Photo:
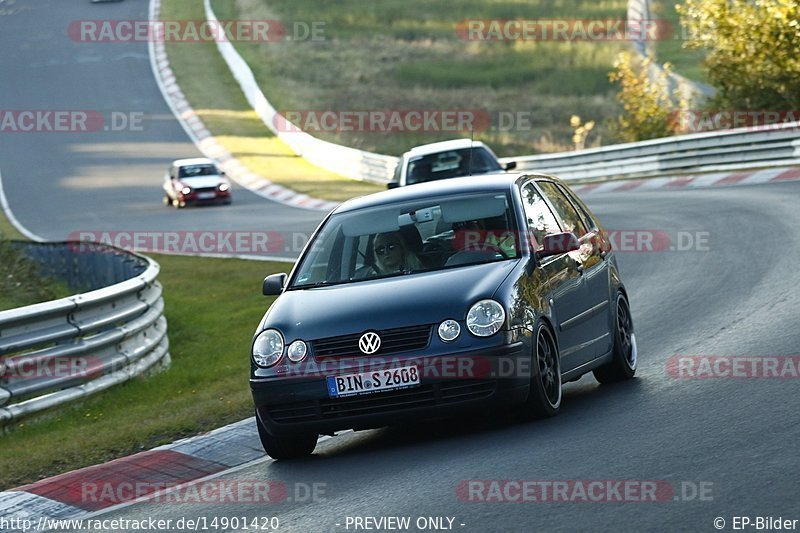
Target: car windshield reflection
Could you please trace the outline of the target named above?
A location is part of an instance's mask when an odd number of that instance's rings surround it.
[[[502,171],[502,168],[494,157],[484,148],[466,148],[453,150],[417,157],[409,161],[407,175],[407,184],[419,183],[467,175]]]
[[[187,178],[218,175],[219,173],[218,169],[212,165],[192,165],[181,167],[178,176],[182,178]]]
[[[455,268],[479,264],[517,259],[521,256],[514,217],[507,194],[487,193],[392,204],[336,214],[329,219],[304,254],[289,289],[311,288]]]

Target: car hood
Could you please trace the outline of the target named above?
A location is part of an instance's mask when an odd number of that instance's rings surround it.
[[[215,187],[222,183],[227,182],[224,178],[218,175],[211,175],[209,176],[202,176],[181,178],[180,182],[192,188],[200,188]]]
[[[491,297],[520,260],[490,263],[368,281],[308,289],[286,291],[275,301],[262,322],[261,328],[274,327],[283,331],[287,338],[315,339],[361,332],[368,329],[385,329],[422,324],[434,324],[448,318],[463,320],[470,306],[477,300]]]

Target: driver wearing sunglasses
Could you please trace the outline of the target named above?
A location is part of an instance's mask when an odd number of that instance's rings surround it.
[[[372,268],[377,275],[381,275],[410,270],[416,270],[424,268],[422,263],[413,252],[409,250],[407,245],[400,232],[391,232],[376,235],[373,245],[373,249],[374,263]]]

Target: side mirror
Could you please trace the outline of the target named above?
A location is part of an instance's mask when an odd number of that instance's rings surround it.
[[[580,249],[580,243],[577,237],[572,232],[564,232],[545,235],[542,242],[543,246],[543,250],[536,252],[539,258],[565,253]]]
[[[394,189],[399,187],[399,183],[397,182],[392,181],[392,182],[387,183],[387,189]]]
[[[507,171],[509,171],[517,168],[517,163],[516,161],[513,161],[505,163],[504,169]]]
[[[225,176],[227,175],[225,171],[224,170],[220,170],[220,171],[219,175],[221,176]]]
[[[280,295],[283,291],[287,277],[287,273],[280,273],[278,274],[274,274],[266,277],[263,282],[262,291],[263,295],[267,296]]]

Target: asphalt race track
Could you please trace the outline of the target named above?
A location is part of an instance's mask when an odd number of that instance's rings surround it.
[[[798,376],[747,378],[719,372],[699,379],[675,372],[675,357],[797,356],[800,246],[799,182],[736,187],[605,194],[585,197],[606,228],[669,236],[668,242],[654,250],[635,245],[616,252],[629,294],[639,347],[638,378],[624,384],[600,386],[590,375],[566,386],[560,416],[546,421],[522,424],[502,415],[431,422],[418,426],[345,433],[320,443],[313,458],[291,462],[261,461],[216,478],[241,482],[270,481],[284,485],[287,497],[275,503],[193,504],[141,502],[100,514],[101,518],[155,519],[246,518],[278,517],[279,531],[328,532],[356,530],[347,517],[432,517],[452,518],[455,531],[715,531],[714,519],[723,518],[730,531],[734,516],[800,518],[797,506],[798,440]],[[0,145],[0,164],[5,192],[16,217],[35,234],[59,240],[76,230],[257,229],[309,231],[323,214],[285,207],[238,189],[232,207],[173,211],[160,206],[160,180],[169,160],[198,153],[164,104],[152,76],[144,43],[111,45],[72,43],[65,34],[70,21],[83,18],[145,19],[147,4],[143,1],[103,4],[27,0],[14,15],[0,16],[0,44],[14,53],[0,54],[3,76],[0,109],[42,109],[45,102],[57,102],[57,108],[145,113],[145,131],[78,133],[4,133]],[[587,483],[617,481],[655,483],[661,488],[655,501],[586,501],[576,496],[556,501],[488,502],[461,490],[469,480],[509,487],[508,481]],[[245,531],[240,526],[206,530]]]
[[[168,164],[174,159],[200,155],[166,105],[153,76],[145,42],[130,43],[76,42],[67,34],[71,22],[87,19],[147,20],[147,1],[101,3],[30,0],[16,3],[11,13],[0,17],[0,47],[7,52],[0,54],[0,109],[25,110],[85,110],[102,114],[106,121],[98,131],[64,131],[4,132],[0,144],[0,167],[4,192],[16,218],[31,232],[48,240],[64,240],[75,232],[129,232],[202,230],[223,231],[285,231],[310,232],[323,217],[323,212],[291,208],[269,201],[236,186],[232,206],[179,210],[162,207],[161,183]],[[274,255],[297,256],[296,250]],[[131,119],[140,120],[134,128],[129,127]]]
[[[800,237],[795,229],[800,219],[795,202],[800,184],[790,183],[720,189],[598,195],[590,198],[590,206],[609,228],[665,231],[676,241],[678,232],[706,232],[707,242],[698,250],[618,253],[620,267],[630,293],[640,356],[637,378],[624,384],[600,386],[590,375],[566,386],[560,416],[546,421],[519,424],[509,417],[475,418],[432,422],[425,425],[342,434],[321,443],[312,459],[294,462],[264,462],[221,476],[224,480],[281,482],[288,498],[277,503],[203,504],[141,503],[103,514],[101,518],[117,518],[278,517],[283,531],[346,531],[346,517],[409,516],[413,522],[419,517],[453,517],[456,531],[712,531],[715,517],[725,518],[728,530],[733,516],[796,518],[798,407],[796,378],[730,378],[718,373],[716,378],[675,378],[666,365],[673,356],[777,356],[797,354],[797,276],[792,273],[800,258]],[[576,499],[554,502],[498,502],[464,501],[458,487],[467,480],[603,481],[607,480],[658,481],[657,501],[593,502]],[[312,485],[319,484],[317,502],[303,500]]]

